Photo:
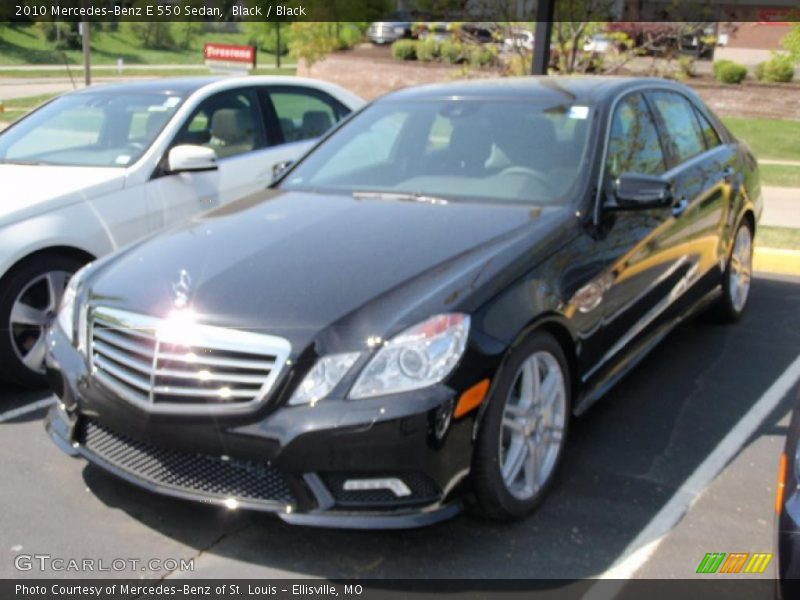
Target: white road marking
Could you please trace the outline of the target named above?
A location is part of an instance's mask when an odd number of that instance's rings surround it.
[[[51,396],[40,400],[0,414],[0,423],[6,422],[27,414],[41,410],[41,409],[55,404],[56,400],[55,396]]]
[[[800,377],[800,356],[798,356],[752,407],[729,432],[630,544],[611,567],[600,575],[599,579],[627,580],[631,578],[653,555],[663,539],[679,522],[715,478],[736,455],[744,444],[791,390]],[[619,581],[619,587],[605,585],[594,587],[584,596],[584,600],[597,600],[614,597],[615,593],[625,585],[625,581]]]

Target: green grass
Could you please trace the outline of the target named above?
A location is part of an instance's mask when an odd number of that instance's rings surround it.
[[[209,70],[204,67],[200,68],[176,68],[170,69],[136,68],[136,66],[126,66],[121,74],[114,69],[91,69],[93,79],[102,78],[129,77],[150,77],[154,78],[161,77],[199,76],[211,74]],[[83,70],[71,64],[69,73],[66,68],[41,70],[0,70],[0,78],[12,77],[17,78],[47,78],[51,77],[68,78],[70,72],[77,82],[83,82]],[[259,67],[250,73],[256,75],[295,75],[296,71],[295,67],[276,69],[272,67]]]
[[[204,60],[202,50],[204,42],[240,44],[247,44],[248,36],[243,33],[226,33],[210,32],[197,35],[187,50],[154,50],[145,47],[128,25],[123,23],[119,27],[117,31],[111,31],[107,23],[102,30],[94,23],[91,35],[92,57],[93,64],[116,64],[118,58],[122,58],[126,64],[202,64]],[[57,49],[54,43],[46,40],[41,29],[33,25],[16,25],[0,24],[0,65],[62,64],[66,61],[75,66],[83,63],[80,49],[62,51]],[[274,64],[274,55],[259,51],[256,64],[267,66]]]
[[[800,188],[800,167],[792,166],[763,164],[760,167],[761,180],[764,185],[786,187],[791,187]]]
[[[769,119],[733,118],[723,118],[724,123],[735,135],[747,143],[758,158],[765,159],[800,160],[800,121]]]
[[[764,247],[800,250],[800,229],[780,227],[774,227],[762,226],[758,228],[755,238],[755,245]]]

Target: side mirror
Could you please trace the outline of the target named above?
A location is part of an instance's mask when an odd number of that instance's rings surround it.
[[[289,168],[294,162],[293,160],[288,160],[274,164],[272,168],[272,177],[273,181],[274,181],[281,177]]]
[[[672,183],[658,176],[633,173],[624,173],[617,180],[615,186],[615,202],[611,203],[608,208],[619,210],[644,210],[671,206],[673,202]]]
[[[206,147],[195,145],[179,145],[172,148],[169,152],[167,160],[167,169],[170,174],[185,172],[192,172],[216,170],[218,167],[216,154],[214,150]]]

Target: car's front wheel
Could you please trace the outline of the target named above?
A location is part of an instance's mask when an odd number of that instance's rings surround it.
[[[45,385],[44,369],[45,349],[45,330],[50,321],[55,317],[69,278],[82,266],[83,262],[75,257],[44,254],[32,257],[15,266],[3,279],[0,286],[0,366],[0,380],[8,383],[30,387],[40,387]]]
[[[536,332],[512,352],[500,374],[479,430],[473,462],[472,482],[479,509],[487,516],[500,519],[518,518],[532,511],[542,499],[552,482],[563,452],[568,426],[571,404],[571,383],[568,364],[561,346],[552,336],[544,332]]]

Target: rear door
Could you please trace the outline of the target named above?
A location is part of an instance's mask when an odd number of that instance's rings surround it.
[[[730,147],[722,143],[718,133],[689,98],[675,91],[659,90],[648,94],[666,145],[669,168],[667,176],[672,182],[677,204],[674,211],[674,218],[665,233],[671,246],[687,260],[690,267],[685,283],[687,287],[678,304],[679,308],[691,302],[718,283],[721,259],[725,254],[723,247],[723,233],[726,221],[731,213],[731,204],[736,186],[735,154]]]
[[[325,92],[311,87],[296,85],[275,85],[262,88],[260,93],[264,109],[264,116],[270,138],[275,142],[265,157],[271,173],[286,162],[297,160],[324,134],[332,127],[351,112],[349,108]]]

